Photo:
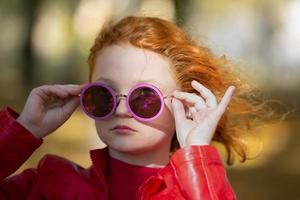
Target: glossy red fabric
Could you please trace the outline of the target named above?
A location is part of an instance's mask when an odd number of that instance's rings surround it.
[[[0,199],[19,199],[38,200],[42,199],[69,200],[73,199],[80,200],[105,200],[110,199],[107,179],[109,158],[107,148],[101,149],[91,150],[90,155],[92,162],[91,167],[85,169],[73,162],[64,158],[54,155],[46,154],[39,162],[37,168],[30,168],[15,176],[8,176],[18,169],[43,142],[43,140],[36,139],[33,135],[15,120],[18,114],[7,106],[0,111]],[[206,145],[204,146],[191,146],[179,149],[171,156],[169,164],[165,167],[159,170],[157,174],[149,177],[139,188],[137,199],[142,200],[179,200],[183,199],[204,200],[231,200],[236,198],[231,186],[227,179],[225,170],[220,159],[218,152],[213,146]],[[129,199],[125,195],[122,200]],[[114,191],[119,191],[115,187]]]

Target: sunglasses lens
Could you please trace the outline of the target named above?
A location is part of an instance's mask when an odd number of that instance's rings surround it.
[[[87,90],[86,89],[83,95],[83,106],[86,112],[95,117],[104,117],[109,114],[112,110],[114,105],[114,100],[112,95],[108,89],[104,87],[97,85],[89,87]]]
[[[138,116],[142,118],[151,118],[155,116],[160,111],[161,107],[161,100],[159,95],[154,89],[147,87],[139,87],[132,92],[129,98],[129,105],[132,111]]]

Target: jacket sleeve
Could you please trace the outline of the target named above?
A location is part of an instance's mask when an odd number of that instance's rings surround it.
[[[42,143],[44,140],[35,138],[29,131],[16,121],[16,118],[20,115],[9,107],[5,107],[0,110],[0,199],[17,199],[13,197],[20,197],[26,194],[29,190],[32,182],[36,174],[36,169],[30,169],[24,170],[21,174],[7,178],[10,175],[16,171],[31,155]]]
[[[236,198],[235,194],[226,176],[226,172],[216,148],[210,145],[198,146],[194,145],[179,149],[171,156],[169,164],[159,172],[157,176],[150,177],[142,186],[139,192],[139,198],[143,200],[158,200],[162,199],[169,200],[173,199],[184,200],[235,200]]]
[[[205,145],[201,146],[189,146],[178,150],[171,156],[170,163],[171,171],[182,195],[188,199],[215,200],[232,200],[236,199],[235,195],[231,186],[227,178],[225,169],[223,165],[218,152],[216,148],[210,145]]]

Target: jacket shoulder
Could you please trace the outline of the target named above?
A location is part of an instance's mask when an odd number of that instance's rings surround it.
[[[45,154],[41,159],[38,164],[38,169],[48,168],[52,168],[53,167],[57,169],[61,170],[65,168],[68,168],[76,170],[85,170],[83,167],[76,163],[75,162],[63,157],[57,155],[51,154]],[[58,168],[61,167],[63,168]]]
[[[159,171],[157,176],[150,179],[144,184],[139,195],[145,199],[171,199],[173,198],[165,198],[165,196],[170,197],[170,193],[177,195],[176,199],[203,199],[207,200],[218,199],[223,200],[236,199],[234,192],[227,178],[226,173],[219,154],[216,148],[210,145],[192,145],[179,149],[171,156],[169,164],[166,167]],[[152,195],[154,196],[149,196],[148,194]]]
[[[48,177],[49,179],[53,179],[57,178],[62,179],[63,177],[67,179],[71,177],[74,177],[89,178],[90,176],[91,167],[87,168],[87,169],[72,161],[63,157],[57,155],[51,154],[46,154],[46,155],[42,157],[38,164],[37,170],[39,175],[41,173],[44,178]]]
[[[60,156],[51,154],[46,154],[39,162],[37,168],[37,178],[35,182],[35,186],[39,192],[49,199],[95,199],[89,196],[103,196],[103,190],[99,190],[100,186],[97,181],[94,171],[92,167],[87,168],[87,169],[70,160]]]

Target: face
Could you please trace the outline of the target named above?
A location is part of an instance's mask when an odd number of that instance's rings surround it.
[[[179,89],[172,71],[171,64],[168,59],[154,52],[135,47],[127,43],[107,46],[101,50],[96,59],[94,71],[92,77],[92,82],[100,82],[105,83],[112,87],[116,93],[127,95],[131,88],[138,83],[149,83],[157,87],[161,92],[163,96],[171,95],[174,90]],[[120,152],[133,154],[137,153],[148,152],[155,149],[166,147],[170,147],[171,141],[175,131],[175,124],[171,106],[171,97],[164,99],[165,106],[163,112],[156,119],[146,122],[139,121],[132,116],[127,110],[125,98],[121,98],[114,114],[110,117],[101,121],[95,121],[97,131],[100,138],[108,147]],[[124,125],[136,130],[129,133],[131,134],[122,134],[112,129],[118,125]]]

